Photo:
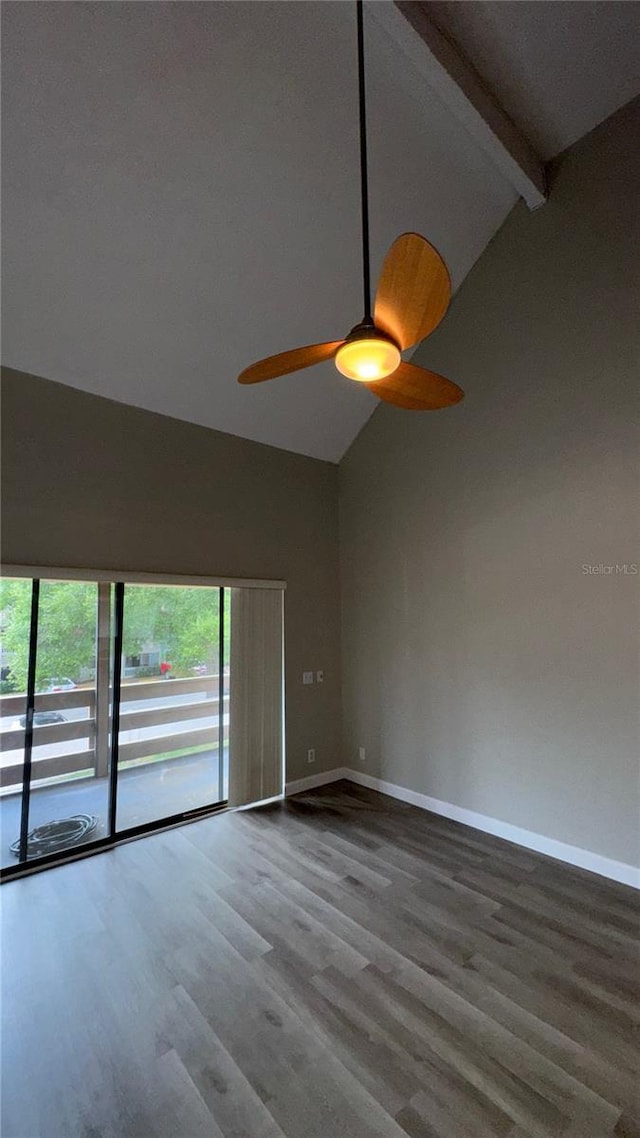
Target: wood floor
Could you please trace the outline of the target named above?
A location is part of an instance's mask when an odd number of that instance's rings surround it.
[[[516,1138],[639,1138],[638,1063],[638,904],[632,891],[348,783],[338,783],[274,806],[205,820],[3,886],[3,1138],[402,1138],[483,1138],[486,1134]]]

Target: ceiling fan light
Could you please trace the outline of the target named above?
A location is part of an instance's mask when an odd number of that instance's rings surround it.
[[[356,381],[369,383],[387,377],[395,371],[401,361],[401,354],[396,344],[387,339],[372,337],[370,338],[361,338],[345,342],[338,350],[335,357],[336,368],[345,376]]]

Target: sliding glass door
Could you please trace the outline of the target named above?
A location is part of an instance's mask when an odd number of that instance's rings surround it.
[[[20,835],[24,766],[24,748],[27,703],[27,679],[29,662],[30,620],[32,593],[31,579],[0,579],[0,621],[2,628],[2,643],[0,647],[0,697],[1,701],[0,722],[0,868],[10,867],[16,863],[16,857],[11,848]]]
[[[222,588],[133,585],[124,588],[122,665],[118,749],[117,829],[125,830],[179,814],[186,814],[226,799],[228,771],[225,748],[228,738],[229,667],[225,660],[225,618],[228,626],[229,614]]]
[[[48,580],[39,582],[2,581],[2,731],[0,741],[2,748],[1,783],[2,865],[63,851],[83,840],[104,838],[108,830],[108,787],[106,779],[98,777],[97,699],[96,678],[100,641],[98,615],[98,584],[89,582]],[[104,649],[109,652],[109,631],[106,627]]]
[[[6,870],[36,859],[51,859],[80,846],[109,844],[118,836],[151,828],[169,819],[187,818],[225,803],[228,796],[231,590],[217,587],[17,578],[0,580],[0,779],[1,869]]]

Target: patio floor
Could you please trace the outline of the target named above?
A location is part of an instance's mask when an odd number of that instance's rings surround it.
[[[118,777],[117,829],[120,831],[219,802],[218,769],[218,749],[160,762],[148,764],[120,771]],[[75,780],[31,791],[29,829],[76,814],[91,814],[99,817],[98,825],[89,840],[104,837],[107,831],[108,795],[108,778]],[[17,865],[17,859],[10,851],[10,845],[20,836],[21,794],[10,794],[0,798],[0,864],[4,867]],[[228,795],[228,753],[226,748],[223,755],[223,800]]]

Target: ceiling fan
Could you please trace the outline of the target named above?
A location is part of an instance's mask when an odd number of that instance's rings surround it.
[[[294,349],[264,359],[243,370],[237,379],[240,384],[252,384],[282,376],[332,358],[338,370],[348,378],[361,382],[382,400],[408,410],[434,410],[457,403],[465,395],[459,386],[436,373],[403,360],[401,353],[426,337],[437,327],[447,310],[451,295],[451,283],[446,265],[437,250],[423,237],[415,233],[404,233],[393,242],[384,260],[372,314],[370,280],[364,46],[363,0],[356,0],[358,53],[364,307],[364,317],[343,339]]]

